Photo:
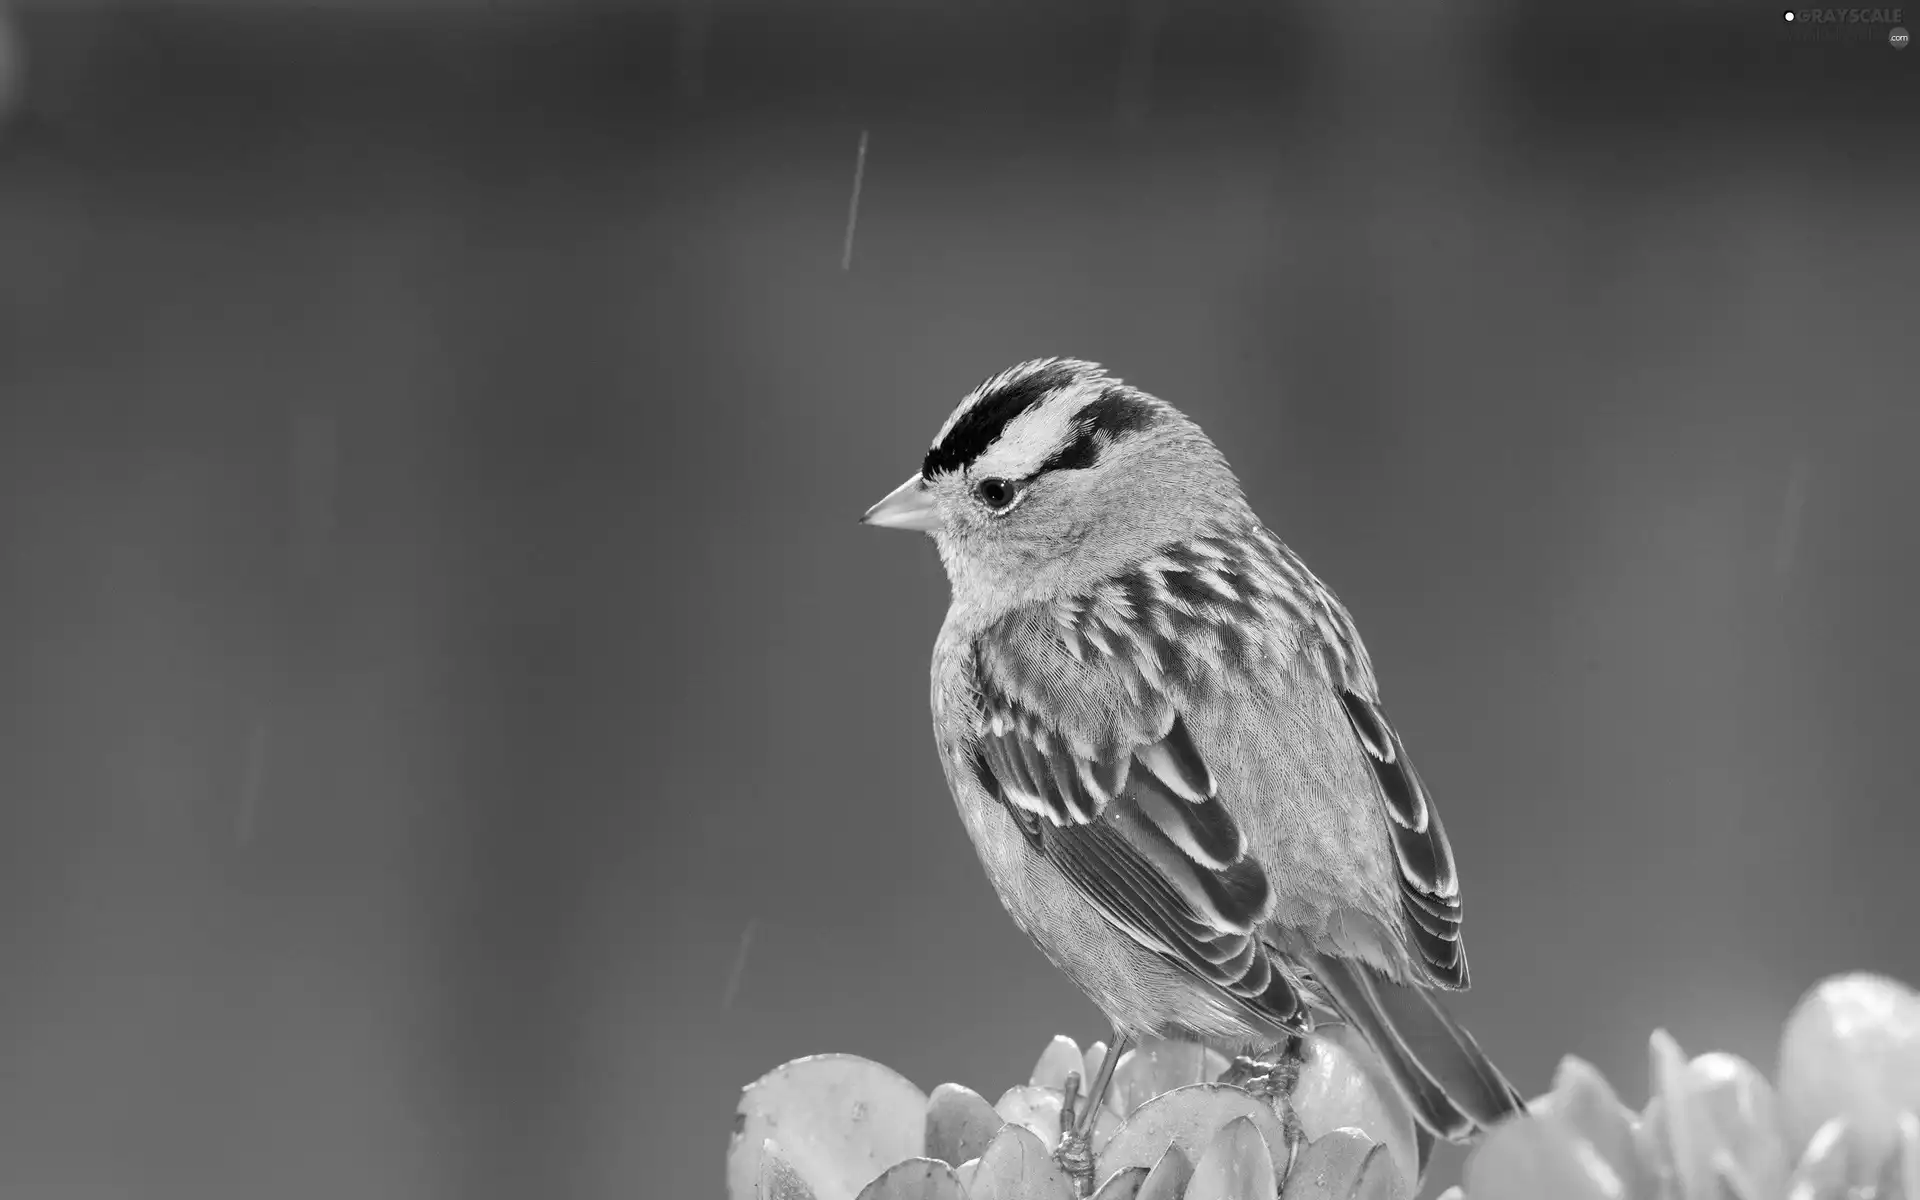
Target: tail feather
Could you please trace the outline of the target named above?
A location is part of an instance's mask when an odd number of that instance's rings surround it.
[[[1422,989],[1396,984],[1364,964],[1317,954],[1310,962],[1313,974],[1341,1014],[1347,1018],[1380,1056],[1408,1102],[1420,1126],[1449,1141],[1464,1140],[1525,1109],[1525,1100],[1494,1066],[1467,1031],[1458,1024]]]

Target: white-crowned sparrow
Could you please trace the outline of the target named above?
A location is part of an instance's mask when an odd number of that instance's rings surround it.
[[[1109,1068],[1130,1037],[1189,1036],[1233,1053],[1293,1042],[1319,1012],[1351,1023],[1379,1054],[1424,1129],[1461,1141],[1525,1103],[1430,993],[1467,988],[1459,878],[1438,813],[1382,709],[1372,663],[1342,603],[1255,517],[1220,451],[1183,413],[1082,361],[1046,358],[996,374],[968,395],[943,425],[919,472],[864,514],[866,524],[930,532],[951,582],[952,601],[932,658],[932,716],[946,778],[987,874],[1015,922],[1106,1014],[1116,1030]],[[1107,1080],[1099,1080],[1078,1130],[1083,1132]]]

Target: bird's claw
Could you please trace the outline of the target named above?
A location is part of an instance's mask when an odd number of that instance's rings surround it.
[[[1087,1134],[1078,1130],[1064,1131],[1060,1142],[1054,1153],[1054,1160],[1073,1181],[1078,1195],[1084,1197],[1090,1195],[1093,1189],[1094,1163],[1090,1140]]]
[[[1283,1184],[1289,1178],[1300,1155],[1306,1147],[1308,1140],[1301,1122],[1290,1100],[1283,1097],[1275,1102],[1281,1118],[1288,1156]]]
[[[1300,1037],[1291,1037],[1278,1048],[1279,1053],[1275,1060],[1267,1061],[1244,1055],[1236,1057],[1218,1081],[1239,1087],[1269,1104],[1280,1118],[1288,1152],[1288,1174],[1308,1141],[1305,1132],[1291,1099],[1304,1064],[1303,1047]]]
[[[1094,1166],[1091,1142],[1091,1128],[1095,1114],[1089,1103],[1084,1121],[1077,1110],[1081,1080],[1078,1072],[1070,1072],[1064,1082],[1061,1116],[1061,1137],[1053,1158],[1074,1182],[1078,1196],[1088,1196],[1093,1191]]]
[[[1227,1069],[1215,1080],[1220,1084],[1237,1087],[1256,1095],[1264,1096],[1272,1071],[1276,1065],[1245,1055],[1234,1057]]]

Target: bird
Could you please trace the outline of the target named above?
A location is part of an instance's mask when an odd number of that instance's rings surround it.
[[[986,875],[1015,924],[1101,1010],[1113,1029],[1109,1051],[1059,1149],[1061,1162],[1088,1178],[1091,1124],[1123,1048],[1146,1038],[1185,1038],[1232,1054],[1237,1076],[1288,1090],[1299,1069],[1303,1036],[1321,1022],[1348,1023],[1376,1053],[1416,1121],[1422,1174],[1435,1140],[1470,1141],[1527,1104],[1437,997],[1469,988],[1459,871],[1437,808],[1383,705],[1373,663],[1344,604],[1254,513],[1224,455],[1191,417],[1088,360],[1043,357],[1007,368],[968,392],[939,429],[917,472],[863,514],[864,525],[929,533],[950,583],[950,605],[933,647],[930,705],[937,749],[951,795]],[[1298,1121],[1288,1111],[1290,1151],[1297,1153]]]

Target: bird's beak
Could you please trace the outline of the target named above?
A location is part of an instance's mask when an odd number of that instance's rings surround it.
[[[925,487],[917,473],[869,509],[861,519],[863,524],[881,527],[928,532],[939,528],[941,521],[932,495]]]

